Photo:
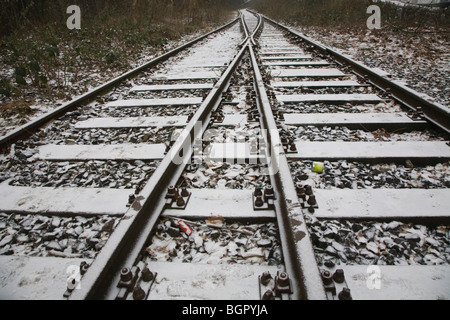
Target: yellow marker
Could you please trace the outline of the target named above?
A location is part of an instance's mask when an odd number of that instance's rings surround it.
[[[324,165],[322,162],[313,162],[313,167],[312,171],[315,172],[319,173],[323,173]]]

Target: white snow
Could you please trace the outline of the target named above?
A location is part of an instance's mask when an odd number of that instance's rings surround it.
[[[9,186],[5,183],[0,184],[0,211],[7,212],[43,213],[48,214],[81,214],[98,215],[102,214],[113,215],[123,215],[127,210],[128,196],[132,191],[124,189],[73,188],[48,188],[42,187],[38,188]]]
[[[450,196],[450,189],[333,189],[329,190],[321,189],[315,189],[314,193],[319,204],[319,208],[315,211],[314,216],[321,218],[386,218],[393,219],[397,218],[414,217],[426,218],[435,217],[448,217],[450,213],[450,203],[448,200]],[[395,228],[396,224],[390,227]]]
[[[165,144],[122,144],[118,145],[45,145],[38,148],[38,153],[32,159],[42,159],[54,161],[59,160],[108,160],[112,159],[119,160],[148,160],[163,159],[164,157],[166,147]]]
[[[406,141],[384,142],[309,142],[297,141],[295,144],[298,152],[286,155],[291,158],[312,159],[326,158],[329,159],[348,159],[369,158],[373,159],[382,158],[405,158],[409,159],[418,158],[450,158],[450,149],[445,141]]]
[[[383,100],[375,94],[304,94],[300,95],[276,95],[277,100],[281,102],[287,103],[292,102],[339,102],[343,101],[352,102],[356,102],[377,103],[383,101]]]
[[[213,88],[213,84],[209,83],[202,83],[200,84],[183,84],[161,85],[144,85],[136,86],[131,89],[130,88],[130,92],[139,91],[155,91],[176,90],[186,90],[207,89],[211,89]]]
[[[297,69],[279,69],[271,70],[270,72],[273,77],[338,77],[346,75],[338,69],[314,69],[301,68]]]
[[[175,98],[153,99],[136,99],[120,100],[107,103],[106,107],[149,107],[154,106],[175,105],[194,105],[201,104],[204,98],[198,97],[192,97],[188,98],[184,97],[185,98]]]
[[[67,287],[67,282],[71,273],[67,271],[79,267],[82,261],[89,263],[92,261],[85,259],[69,259],[50,257],[29,257],[7,256],[0,256],[0,300],[62,300]]]
[[[259,293],[258,277],[265,271],[269,271],[274,277],[278,271],[283,271],[273,266],[240,265],[238,264],[230,265],[217,265],[205,264],[175,263],[155,262],[149,261],[148,266],[152,272],[158,272],[155,288],[150,292],[148,300],[168,300],[173,299],[204,300],[216,299],[221,300],[260,300]]]
[[[355,81],[347,80],[343,80],[345,81],[300,81],[278,82],[272,82],[271,85],[273,87],[284,87],[288,88],[303,87],[341,87],[358,86],[362,86],[362,85]]]
[[[167,80],[171,81],[182,80],[205,79],[214,79],[219,78],[221,72],[211,71],[206,71],[200,72],[202,71],[194,72],[182,72],[186,70],[176,70],[180,72],[181,73],[165,74],[167,73],[159,74],[154,74],[151,78],[154,80]]]
[[[448,300],[450,297],[450,267],[446,266],[372,266],[358,265],[346,266],[344,265],[339,267],[344,269],[345,278],[348,286],[351,290],[351,295],[354,300]]]
[[[187,124],[188,116],[156,116],[154,117],[139,117],[117,118],[93,118],[83,121],[76,123],[74,127],[77,129],[106,128],[137,128],[160,127],[175,127],[184,126]]]
[[[329,64],[328,62],[324,61],[294,61],[290,62],[263,62],[263,65],[266,66],[328,66]]]
[[[300,54],[304,54],[303,49],[302,51],[299,47],[298,50],[280,51],[262,51],[261,50],[260,55],[292,55],[297,56]]]
[[[231,126],[235,127],[241,125],[245,125],[248,123],[247,120],[247,115],[245,114],[234,114],[232,115],[224,115],[224,117],[223,121],[219,123],[215,123],[214,126]]]
[[[265,155],[259,154],[260,152],[254,154],[250,152],[250,147],[248,143],[211,143],[211,149],[207,157],[210,160],[216,161],[229,160],[243,161],[249,159],[256,164],[258,159],[265,159]]]
[[[290,55],[288,56],[285,55],[281,56],[271,56],[261,57],[261,60],[297,60],[312,59],[312,56],[310,55]]]
[[[416,122],[403,113],[307,113],[309,114],[301,113],[284,113],[285,124],[292,125],[314,125],[321,124],[332,125],[345,124],[347,125],[352,124],[356,124],[395,123],[411,124]],[[423,123],[421,120],[419,123]]]

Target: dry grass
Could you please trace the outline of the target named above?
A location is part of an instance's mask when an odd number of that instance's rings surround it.
[[[400,8],[389,3],[375,2],[368,0],[280,0],[276,1],[266,0],[260,0],[254,5],[257,10],[277,20],[281,20],[287,23],[294,24],[305,27],[319,27],[332,29],[336,31],[343,30],[367,30],[366,22],[369,16],[366,12],[369,5],[374,4],[378,5],[381,9],[381,16],[383,29],[392,29],[396,31],[409,32],[441,32],[446,33],[450,32],[450,10],[439,9],[433,10],[414,7]]]
[[[28,99],[67,100],[86,91],[89,87],[99,85],[95,81],[104,82],[113,76],[129,70],[132,62],[139,60],[144,52],[146,56],[162,51],[169,42],[198,31],[204,31],[223,24],[232,17],[226,0],[209,1],[205,0],[175,0],[171,1],[149,0],[125,0],[117,1],[95,0],[11,0],[0,2],[0,17],[2,22],[0,29],[0,101],[7,102]],[[70,16],[66,12],[67,6],[75,4],[81,7],[81,30],[69,30],[66,26],[66,19]],[[15,110],[18,115],[27,114],[25,109],[3,103],[1,115],[10,116]],[[92,79],[87,76],[95,72],[100,75],[100,79]]]
[[[31,115],[36,111],[31,108],[33,104],[33,102],[29,100],[25,100],[21,99],[20,100],[8,102],[4,102],[0,107],[0,113],[1,117],[7,119],[13,116],[20,116],[22,117]]]

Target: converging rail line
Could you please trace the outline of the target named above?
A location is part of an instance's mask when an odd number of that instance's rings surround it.
[[[42,273],[44,267],[60,273],[61,285],[44,290],[46,297],[77,299],[249,299],[253,300],[419,298],[449,297],[450,232],[449,228],[449,112],[444,107],[372,70],[267,18],[244,9],[237,19],[120,77],[1,138],[3,176],[0,185],[0,259],[3,265],[28,266],[26,272]],[[398,280],[409,288],[399,293]],[[42,298],[42,292],[37,289],[34,298]],[[410,279],[420,273],[420,282]],[[16,278],[9,274],[11,288]]]

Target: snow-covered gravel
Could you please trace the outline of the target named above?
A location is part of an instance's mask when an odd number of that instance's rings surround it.
[[[350,265],[354,264],[367,265],[375,264],[382,265],[433,265],[450,264],[450,227],[445,225],[433,227],[417,224],[396,221],[386,222],[359,222],[347,220],[343,221],[331,220],[320,220],[310,215],[305,215],[319,265],[330,267],[341,264]]]
[[[278,233],[278,229],[274,223],[257,224],[231,223],[220,217],[213,217],[204,221],[186,222],[192,230],[192,234],[188,237],[180,228],[176,220],[164,218],[159,221],[151,243],[146,250],[151,260],[158,261],[185,262],[215,264],[232,264],[236,263],[243,264],[274,265],[279,265],[283,263],[282,255]]]
[[[207,160],[200,164],[196,164],[187,166],[182,178],[187,186],[191,188],[236,189],[252,189],[270,184],[270,180],[267,174],[267,166],[263,164],[246,164],[228,163]],[[250,79],[253,75],[248,55],[246,54],[233,75],[230,81],[230,86],[224,94],[224,99],[217,109],[214,114],[229,115],[235,115],[240,114],[247,115],[254,112],[258,113],[256,106],[252,97],[255,93]],[[203,150],[207,155],[210,143],[240,142],[249,141],[250,138],[254,138],[259,139],[260,131],[260,126],[258,121],[254,121],[244,124],[240,124],[234,127],[227,127],[218,125],[207,130],[203,138]],[[230,104],[226,102],[235,100],[239,102],[236,104]]]
[[[135,161],[99,161],[77,162],[58,162],[38,161],[29,163],[18,161],[14,161],[0,164],[0,168],[4,169],[0,175],[0,182],[8,180],[9,185],[16,186],[43,187],[77,187],[100,188],[129,189],[137,189],[143,186],[148,180],[158,165],[160,161],[150,161],[146,162],[137,160]]]
[[[290,162],[291,171],[295,182],[311,185],[313,188],[328,189],[332,188],[351,189],[355,189],[368,188],[372,189],[381,188],[391,188],[395,189],[404,188],[423,188],[427,189],[440,188],[450,188],[450,162],[436,164],[435,166],[413,166],[412,163],[404,164],[385,163],[371,164],[342,160],[344,161],[324,161],[324,172],[320,174],[312,171],[312,167],[313,161],[294,161]]]
[[[183,179],[188,188],[200,188],[223,189],[247,189],[252,190],[256,187],[265,186],[271,184],[268,176],[264,174],[267,170],[267,169],[260,165],[242,164],[231,164],[219,162],[208,162],[210,163],[194,166],[190,166],[183,174]]]
[[[104,245],[119,221],[118,218],[105,216],[101,217],[88,218],[79,216],[75,217],[50,217],[32,214],[26,215],[0,213],[0,255],[33,256],[45,257],[50,256],[68,258],[94,258]]]
[[[401,133],[390,132],[384,129],[379,129],[371,132],[367,132],[363,130],[348,129],[347,127],[334,127],[326,126],[322,127],[308,126],[291,127],[287,126],[281,130],[281,136],[298,141],[357,141],[366,142],[379,141],[384,142],[391,141],[445,141],[441,134],[432,130],[416,131]]]
[[[403,81],[409,87],[421,93],[426,94],[435,99],[435,101],[446,106],[450,107],[450,47],[444,35],[437,33],[414,33],[410,34],[383,30],[379,32],[367,30],[363,31],[349,30],[345,32],[340,32],[333,30],[326,30],[314,27],[306,28],[294,27],[294,29],[329,47],[339,50],[343,53],[373,68],[379,68],[390,74],[392,79]]]

